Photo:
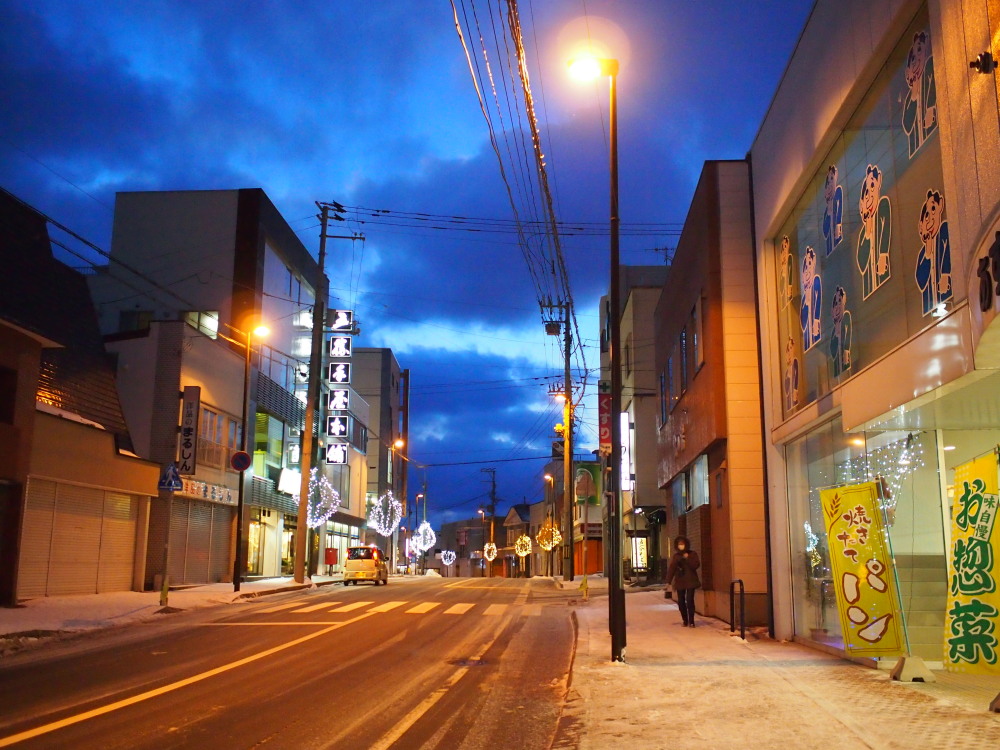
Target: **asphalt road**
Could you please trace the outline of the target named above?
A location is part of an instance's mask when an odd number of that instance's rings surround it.
[[[259,748],[453,748],[490,750],[548,748],[555,734],[570,667],[574,634],[566,597],[545,580],[469,579],[392,579],[388,586],[338,586],[268,597],[251,603],[165,616],[163,620],[102,633],[0,662],[0,748]]]

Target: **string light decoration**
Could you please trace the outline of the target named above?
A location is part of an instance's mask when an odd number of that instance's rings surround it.
[[[806,552],[812,572],[820,571],[822,563],[822,556],[819,550],[819,539],[817,534],[813,531],[810,522],[804,522],[804,529],[806,540]]]
[[[491,542],[487,542],[484,546],[484,556],[486,560],[490,562],[494,561],[497,556],[498,551],[495,543]]]
[[[377,501],[373,502],[369,510],[368,519],[368,526],[384,537],[391,536],[402,519],[402,503],[395,498],[390,490],[383,494]]]
[[[904,482],[919,469],[925,466],[923,445],[918,435],[911,433],[905,437],[869,451],[842,464],[837,468],[846,472],[846,477],[837,477],[843,481],[856,481],[861,478],[872,480],[883,479],[884,483],[882,495],[879,499],[880,506],[885,513],[889,527],[893,524],[898,498],[904,487]]]
[[[531,553],[532,545],[531,539],[527,534],[523,534],[515,540],[514,548],[515,554],[522,558]]]
[[[450,566],[456,562],[457,556],[455,552],[451,550],[446,550],[442,552],[441,561],[446,566]]]
[[[307,523],[310,528],[316,528],[326,523],[337,511],[341,504],[341,499],[338,491],[333,487],[325,476],[319,475],[315,466],[310,472],[309,489],[308,488],[310,502],[308,504]],[[298,501],[298,494],[294,498]]]
[[[437,539],[436,535],[430,525],[427,521],[423,521],[414,534],[413,541],[415,548],[424,553],[433,547]]]
[[[539,531],[536,537],[536,541],[543,550],[550,551],[561,543],[562,539],[561,532],[554,526],[547,522]]]

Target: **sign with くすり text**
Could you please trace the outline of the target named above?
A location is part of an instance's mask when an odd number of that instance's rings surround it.
[[[901,656],[906,650],[893,562],[887,547],[877,482],[869,482],[822,490],[820,494],[830,555],[831,568],[845,648],[853,656]]]
[[[996,629],[1000,615],[1000,594],[994,569],[996,531],[996,515],[998,511],[998,457],[992,453],[956,467],[952,513],[951,546],[949,553],[949,593],[944,636],[944,660],[948,671],[971,673],[999,673]]]

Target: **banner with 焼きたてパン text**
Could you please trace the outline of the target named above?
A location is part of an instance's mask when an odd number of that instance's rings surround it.
[[[905,651],[904,635],[892,559],[887,546],[877,484],[871,482],[820,491],[830,555],[831,567],[845,648],[851,655],[872,657],[902,655]]]
[[[999,673],[996,629],[1000,612],[1000,595],[994,570],[995,548],[995,521],[998,510],[998,466],[996,454],[992,453],[956,467],[952,503],[951,545],[949,553],[949,596],[946,614],[944,653],[946,667],[950,671],[973,673]]]

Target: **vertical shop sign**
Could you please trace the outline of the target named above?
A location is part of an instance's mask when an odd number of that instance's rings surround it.
[[[179,459],[176,465],[178,475],[194,475],[197,469],[198,431],[198,422],[200,411],[200,386],[185,386],[183,393],[179,447]]]
[[[903,655],[905,648],[895,575],[886,542],[877,484],[871,482],[823,490],[820,494],[826,528],[839,615],[846,649],[852,655],[873,657]]]
[[[995,551],[995,521],[998,508],[998,467],[996,454],[992,453],[956,467],[952,516],[951,548],[949,552],[949,598],[946,616],[944,653],[946,668],[950,671],[970,673],[999,673],[996,629],[1000,612],[1000,594],[997,589],[997,576],[994,571]]]
[[[610,390],[610,381],[599,381],[598,405],[599,415],[599,448],[602,455],[610,455],[612,451],[611,438],[611,410],[612,400]]]

